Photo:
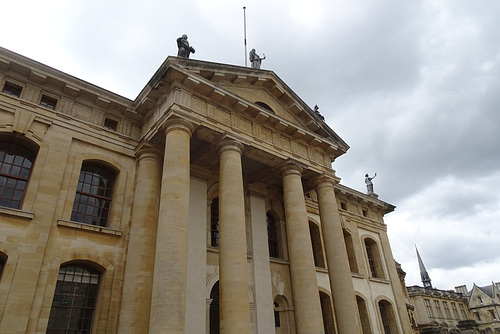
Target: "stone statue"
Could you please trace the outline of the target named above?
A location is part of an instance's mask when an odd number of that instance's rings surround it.
[[[189,42],[187,41],[188,37],[186,34],[183,35],[177,39],[178,52],[177,56],[180,57],[185,58],[189,58],[190,53],[195,53],[195,49],[189,45]]]
[[[266,59],[265,54],[263,56],[263,58],[262,58],[257,54],[255,49],[252,49],[249,56],[250,56],[250,60],[252,67],[253,68],[260,69],[261,64],[262,60]]]
[[[373,177],[370,178],[368,174],[365,175],[365,183],[367,187],[367,192],[368,194],[372,194],[374,193],[373,188],[373,184],[371,180],[375,178],[377,176],[376,172]]]

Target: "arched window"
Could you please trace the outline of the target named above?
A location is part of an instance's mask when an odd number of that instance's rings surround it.
[[[289,328],[288,307],[288,301],[283,295],[279,295],[275,297],[273,304],[274,306],[274,312],[275,334],[290,334]]]
[[[360,296],[356,296],[356,300],[358,309],[358,312],[362,329],[362,333],[365,334],[372,334],[370,323],[369,313],[368,312],[365,300],[361,297]]]
[[[381,324],[382,324],[384,334],[391,334],[398,333],[397,325],[396,325],[394,313],[391,303],[385,300],[381,300],[378,304],[379,308]]]
[[[263,102],[258,101],[254,103],[258,105],[263,108],[274,113],[273,109],[270,106]]]
[[[8,257],[4,254],[0,252],[0,279],[2,278],[2,274],[4,269],[7,258]]]
[[[15,139],[12,139],[8,141],[0,141],[0,206],[16,209],[20,209],[25,192],[32,167],[36,157],[36,152],[33,151],[22,145]]]
[[[89,163],[83,165],[80,174],[71,217],[71,220],[87,224],[96,225],[104,227],[108,226],[109,213],[111,206],[115,176],[113,173],[99,165]]]
[[[371,277],[384,278],[384,273],[380,256],[379,250],[377,244],[373,239],[367,238],[365,240],[365,244],[366,254],[370,271]]]
[[[321,239],[319,228],[315,223],[309,221],[309,225],[311,241],[314,258],[315,266],[325,268],[325,264]]]
[[[86,266],[80,265],[68,265],[60,268],[57,280],[56,288],[50,313],[47,329],[47,333],[67,333],[90,334],[91,332],[97,296],[100,274],[95,270]]]
[[[217,197],[212,200],[211,207],[211,215],[210,213],[211,221],[210,227],[211,233],[210,231],[211,245],[213,247],[219,247],[219,198]]]
[[[357,264],[355,252],[351,234],[347,231],[348,230],[343,229],[343,232],[346,249],[347,252],[350,269],[352,273],[357,273],[359,272]]]
[[[267,223],[268,241],[269,252],[269,256],[275,258],[279,258],[280,256],[279,250],[278,231],[277,224],[276,220],[272,214],[268,212],[266,216]]]
[[[330,297],[325,293],[321,291],[319,291],[320,300],[324,327],[324,333],[327,334],[334,334],[335,332],[334,325],[333,312],[332,303]]]
[[[219,282],[216,282],[212,288],[210,295],[210,299],[212,300],[210,304],[209,315],[209,329],[210,327],[209,333],[212,334],[219,334],[220,330],[220,326],[219,313],[220,315],[219,306]]]

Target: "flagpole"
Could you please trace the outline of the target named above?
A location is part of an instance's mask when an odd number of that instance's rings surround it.
[[[244,17],[244,39],[245,57],[245,67],[247,67],[247,49],[246,32],[246,8],[244,5],[243,9]]]

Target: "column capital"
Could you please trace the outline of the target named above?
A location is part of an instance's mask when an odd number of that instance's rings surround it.
[[[318,189],[324,187],[333,187],[340,182],[340,179],[333,175],[323,174],[316,177],[308,183],[316,189]]]
[[[177,130],[185,131],[186,132],[191,136],[194,130],[194,124],[186,120],[178,118],[173,118],[175,119],[170,119],[165,122],[161,127],[165,130],[165,134],[169,133],[170,131]]]
[[[243,151],[243,144],[242,144],[236,140],[228,138],[227,139],[223,139],[219,144],[218,142],[217,148],[219,155],[223,152],[226,151],[235,151],[239,153],[240,155]]]
[[[138,145],[135,153],[139,161],[145,158],[151,158],[156,159],[161,162],[163,155],[163,151],[159,148],[152,144],[148,142],[144,142]]]
[[[304,168],[299,165],[300,164],[290,160],[285,162],[285,163],[278,167],[278,170],[282,178],[285,176],[290,175],[297,175],[301,177],[302,177],[302,173]]]

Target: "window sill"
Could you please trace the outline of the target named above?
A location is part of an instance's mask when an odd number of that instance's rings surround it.
[[[99,233],[117,236],[120,237],[122,236],[122,231],[98,226],[81,223],[70,221],[60,220],[59,219],[57,223],[59,227],[60,226],[64,226],[66,227],[79,229]]]
[[[15,218],[19,218],[27,220],[31,220],[34,218],[35,214],[29,212],[11,208],[5,207],[0,207],[0,215],[13,217]]]
[[[386,284],[390,284],[390,281],[384,278],[370,277],[369,276],[369,280],[373,282],[381,283]]]

